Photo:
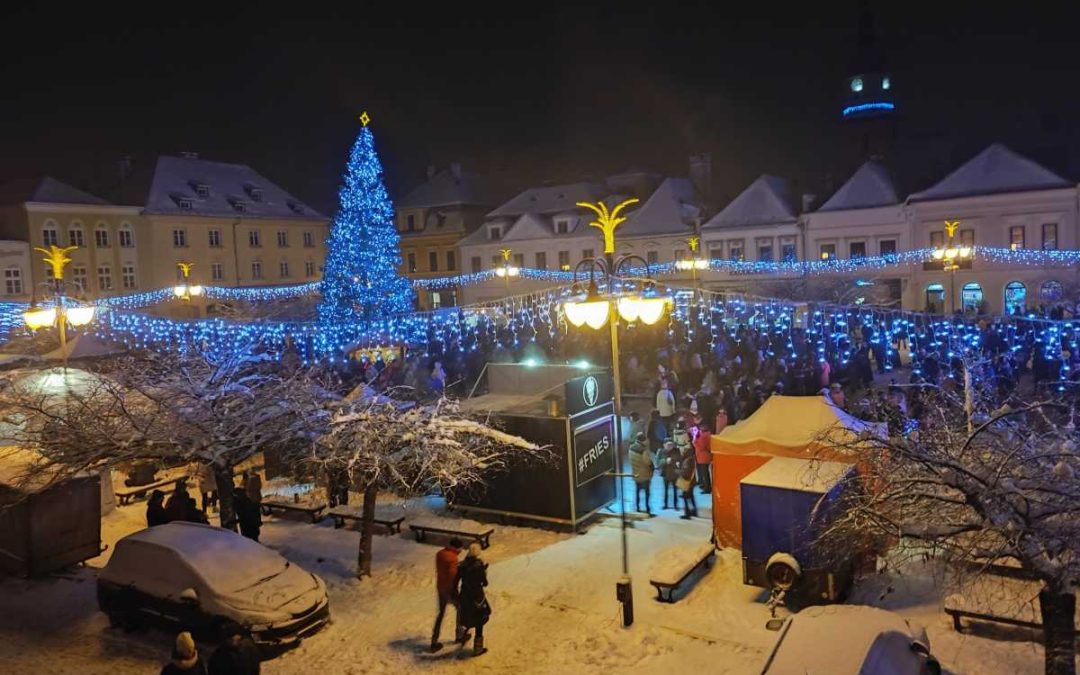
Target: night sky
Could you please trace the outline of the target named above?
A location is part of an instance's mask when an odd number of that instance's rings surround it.
[[[361,3],[299,15],[306,3],[289,3],[290,13],[250,2],[240,10],[213,5],[169,4],[167,9],[113,12],[100,3],[8,9],[2,52],[3,95],[0,99],[0,180],[47,173],[93,191],[111,183],[121,154],[149,163],[156,154],[195,150],[204,158],[248,163],[319,209],[332,210],[337,182],[362,110],[370,111],[391,194],[400,195],[422,180],[426,165],[461,161],[470,170],[498,175],[516,188],[549,180],[572,181],[637,167],[683,175],[689,153],[711,151],[718,200],[731,196],[763,171],[790,178],[797,191],[823,191],[845,179],[861,158],[852,133],[838,120],[845,80],[854,58],[860,3],[853,0],[782,7],[776,3],[655,3],[631,12],[629,3],[607,7],[554,9],[546,3],[502,3],[487,11],[472,3]],[[1004,11],[983,3],[877,3],[872,4],[879,43],[888,60],[901,117],[891,163],[905,191],[920,189],[993,140],[1001,140],[1072,178],[1080,177],[1080,93],[1077,48],[1080,9],[1045,10],[1043,3],[1013,3]]]

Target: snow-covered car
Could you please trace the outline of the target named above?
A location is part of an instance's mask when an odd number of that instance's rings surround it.
[[[898,614],[869,606],[845,605],[811,607],[787,618],[769,621],[768,628],[780,631],[777,640],[762,669],[762,675],[938,675],[942,672],[939,663],[930,653],[930,645],[924,628],[912,624]]]
[[[227,529],[197,523],[175,522],[141,530],[119,540],[109,561],[97,577],[98,605],[114,625],[133,628],[147,621],[170,621],[185,629],[210,634],[224,621],[232,620],[247,628],[257,643],[268,645],[288,644],[314,633],[329,620],[329,603],[324,580],[291,563],[271,549]]]

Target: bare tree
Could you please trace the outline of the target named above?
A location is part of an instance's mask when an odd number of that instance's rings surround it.
[[[859,473],[845,489],[837,510],[823,529],[818,543],[825,551],[855,550],[871,539],[885,543],[905,542],[895,553],[902,561],[905,556],[934,556],[962,574],[959,583],[970,583],[996,565],[1018,566],[1020,574],[1037,581],[1046,649],[1046,674],[1075,675],[1075,585],[1080,576],[1080,460],[1077,454],[1076,399],[1060,399],[1003,405],[990,394],[988,364],[967,364],[963,385],[952,390],[928,389],[927,410],[916,431],[899,437],[860,439]]]
[[[548,455],[547,450],[463,414],[455,401],[443,399],[428,405],[404,404],[394,398],[369,394],[347,403],[330,420],[325,433],[312,446],[308,460],[327,471],[343,474],[363,493],[362,525],[357,564],[357,578],[371,575],[371,546],[377,496],[380,491],[388,491],[407,498],[437,490],[446,495],[454,490],[477,486],[505,467],[510,459],[542,459]]]

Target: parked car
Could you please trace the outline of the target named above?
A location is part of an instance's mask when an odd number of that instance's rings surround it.
[[[328,595],[323,580],[291,563],[271,549],[227,529],[191,522],[174,522],[142,530],[120,539],[109,561],[97,578],[98,605],[114,625],[133,628],[148,620],[170,622],[183,629],[210,634],[225,620],[232,620],[247,628],[256,642],[265,645],[281,645],[295,642],[319,630],[329,619]]]
[[[914,625],[896,613],[868,606],[848,605],[813,606],[785,619],[773,619],[766,624],[771,629],[779,631],[778,638],[761,671],[762,675],[940,675],[942,668],[930,652],[930,645],[924,627]]]

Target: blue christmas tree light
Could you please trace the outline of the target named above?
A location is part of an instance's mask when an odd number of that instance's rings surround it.
[[[374,146],[373,134],[367,126],[369,119],[366,113],[360,117],[364,125],[352,148],[339,194],[340,206],[334,218],[326,244],[327,252],[323,273],[322,292],[323,298],[319,306],[320,322],[336,323],[410,311],[412,307],[413,293],[410,282],[399,274],[401,259],[398,234],[393,223],[394,210],[383,181],[383,170]]]

